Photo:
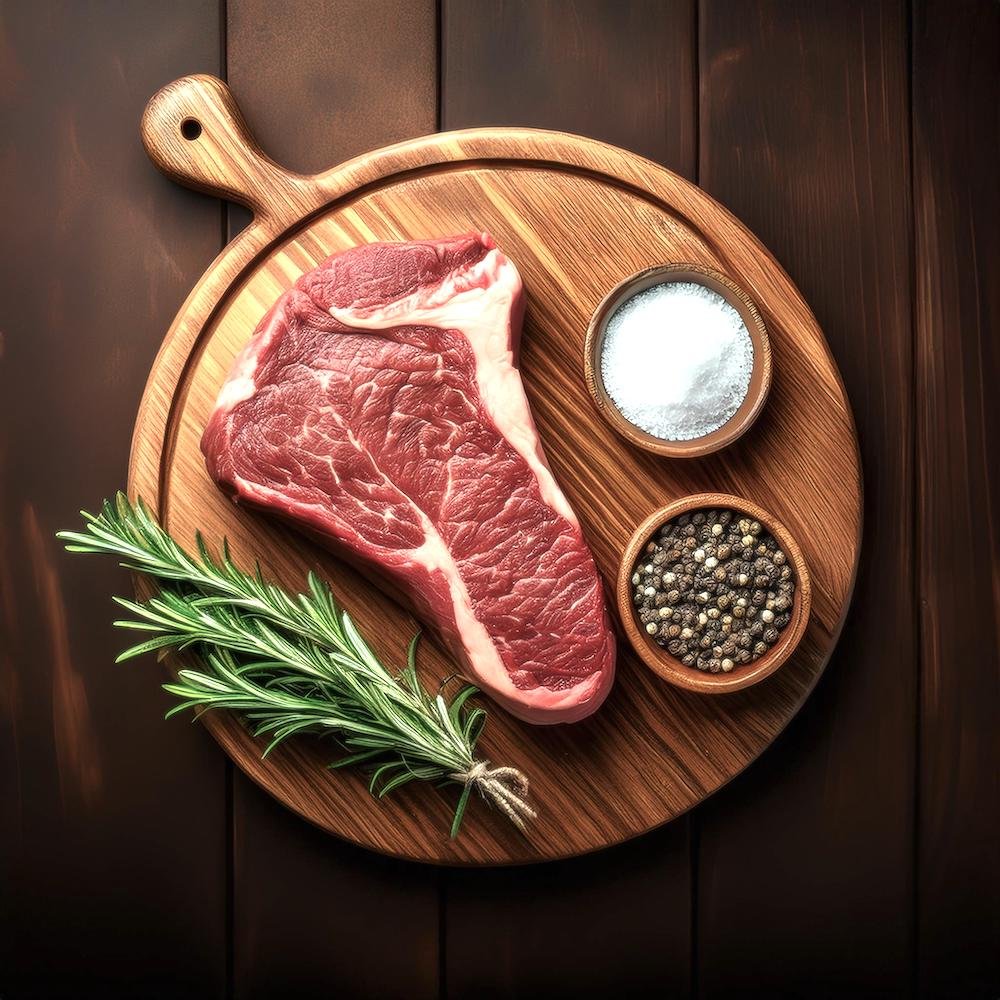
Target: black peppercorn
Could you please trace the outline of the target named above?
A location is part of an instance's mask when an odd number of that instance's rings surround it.
[[[633,568],[632,595],[637,619],[646,634],[686,665],[705,670],[726,672],[767,652],[789,620],[795,588],[791,570],[772,535],[751,518],[725,510],[696,511],[664,525],[646,546]]]

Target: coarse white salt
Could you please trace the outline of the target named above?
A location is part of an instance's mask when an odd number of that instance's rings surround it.
[[[646,432],[664,440],[685,441],[702,437],[720,428],[731,419],[747,396],[753,364],[753,343],[739,312],[720,294],[698,283],[665,281],[633,295],[617,307],[608,321],[601,354],[601,373],[606,392],[627,420]]]

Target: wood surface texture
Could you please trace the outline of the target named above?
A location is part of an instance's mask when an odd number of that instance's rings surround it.
[[[333,838],[288,811],[231,764],[233,772],[233,991],[238,997],[328,996],[333,989],[345,996],[405,996],[417,1000],[439,996],[439,928],[440,876],[436,871],[378,856]],[[226,74],[257,137],[280,162],[297,171],[312,172],[377,147],[435,130],[437,118],[437,26],[434,0],[296,0],[293,16],[273,16],[271,0],[243,0],[226,4]],[[228,239],[246,218],[231,207]],[[384,937],[393,940],[388,961]],[[370,18],[380,25],[378,32],[369,30]],[[363,42],[364,58],[359,61],[356,50]]]
[[[151,169],[134,130],[150,93],[185,71],[219,72],[220,43],[215,2],[189,3],[177,11],[153,2],[116,10],[69,2],[3,5],[0,166],[3,225],[0,308],[0,751],[0,992],[4,997],[107,996],[222,994],[226,985],[225,765],[201,727],[164,725],[169,699],[143,671],[111,667],[122,640],[111,627],[113,593],[128,593],[132,581],[112,561],[66,559],[53,534],[74,521],[81,506],[94,507],[123,477],[138,396],[170,318],[220,246],[219,204],[178,191]]]
[[[913,26],[913,123],[915,254],[915,419],[919,462],[917,559],[920,608],[920,716],[917,862],[918,868],[918,981],[923,995],[998,995],[1000,980],[1000,489],[1000,411],[996,381],[1000,366],[1000,193],[996,166],[1000,147],[1000,97],[996,83],[1000,61],[1000,5],[970,5],[961,17],[944,4],[919,4]]]
[[[637,841],[585,858],[549,864],[542,869],[444,873],[443,992],[452,996],[491,995],[516,996],[545,991],[549,996],[602,997],[610,994],[683,996],[695,993],[692,901],[697,872],[691,862],[696,846],[695,821],[690,813]],[[696,180],[697,137],[696,5],[692,2],[576,3],[571,16],[558,1],[471,4],[445,0],[441,4],[441,127],[450,129],[493,124],[563,129],[582,133],[638,152],[690,180]]]
[[[4,996],[545,996],[900,995],[995,997],[1000,992],[997,605],[997,182],[1000,8],[989,0],[878,2],[434,0],[45,2],[0,4],[0,186],[8,248],[0,266],[0,786],[0,993]],[[194,281],[247,217],[156,176],[135,137],[139,113],[155,87],[192,71],[227,76],[253,131],[276,160],[304,173],[436,128],[521,124],[580,132],[630,148],[701,184],[750,226],[781,262],[813,308],[841,369],[858,423],[866,481],[865,541],[854,608],[826,674],[804,709],[760,761],[694,811],[643,838],[584,858],[499,870],[440,869],[380,858],[305,824],[228,763],[200,726],[166,722],[157,664],[116,667],[109,593],[127,591],[129,578],[111,565],[61,554],[51,534],[122,483],[129,429],[156,346]]]
[[[906,6],[892,2],[767,2],[748,6],[737,1],[704,3],[700,15],[701,114],[699,183],[742,218],[781,259],[815,311],[843,373],[861,439],[866,501],[864,553],[851,614],[821,686],[771,754],[699,815],[698,972],[701,987],[709,996],[738,992],[749,979],[762,992],[808,995],[818,991],[860,995],[906,989],[912,976],[914,895],[914,805],[917,659],[913,501],[914,483],[911,242]],[[734,936],[732,907],[755,916]],[[825,933],[829,926],[851,927],[849,948],[842,935]],[[769,858],[768,864],[747,864],[747,857]]]

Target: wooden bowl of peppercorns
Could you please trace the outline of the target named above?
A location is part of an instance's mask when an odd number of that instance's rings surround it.
[[[628,640],[644,663],[667,682],[690,690],[713,694],[735,691],[760,682],[778,670],[793,653],[806,630],[812,601],[808,569],[798,545],[783,524],[757,504],[735,496],[711,493],[686,496],[655,511],[634,532],[623,554],[617,588],[619,614]]]

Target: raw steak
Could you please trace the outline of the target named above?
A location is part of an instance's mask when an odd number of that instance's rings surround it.
[[[569,722],[588,716],[602,703],[613,681],[615,649],[599,578],[577,520],[545,461],[515,362],[524,302],[519,274],[487,233],[438,240],[364,245],[335,255],[297,281],[266,315],[227,378],[201,442],[211,476],[236,498],[285,516],[392,586],[444,637],[477,683],[516,716],[534,723]]]

